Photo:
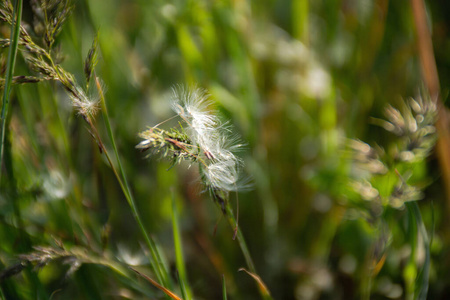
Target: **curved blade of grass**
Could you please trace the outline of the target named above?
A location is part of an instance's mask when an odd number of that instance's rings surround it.
[[[169,297],[176,300],[184,300],[166,288],[160,285],[155,281],[146,275],[141,273],[135,269],[133,268],[129,268],[144,278],[148,281],[153,285],[162,291]]]
[[[263,299],[272,299],[269,291],[260,278],[257,274],[255,267],[240,227],[237,226],[237,222],[230,204],[229,205],[229,201],[226,201],[225,208],[226,212],[226,216],[230,225],[236,232],[236,236],[240,247],[246,261],[248,268],[251,270],[249,271],[243,268],[239,269],[239,271],[243,270],[251,276],[257,281],[258,285],[259,291]]]
[[[166,270],[162,264],[162,260],[157,249],[156,243],[154,241],[150,236],[144,226],[133,197],[130,190],[128,182],[125,175],[117,148],[109,119],[109,116],[102,88],[98,78],[95,75],[95,70],[94,73],[95,81],[99,92],[102,109],[104,116],[105,125],[114,150],[120,173],[119,175],[109,156],[108,152],[104,149],[105,154],[118,181],[130,207],[133,215],[145,239],[146,244],[149,248],[152,258],[150,262],[155,273],[160,283],[165,287],[169,287],[168,275]]]
[[[181,237],[178,220],[178,212],[176,204],[175,197],[174,193],[172,191],[172,222],[173,228],[174,244],[176,261],[176,265],[178,272],[179,282],[183,298],[183,299],[188,300],[192,299],[192,292],[187,282],[187,275],[183,253]]]
[[[4,144],[6,129],[6,119],[8,111],[10,100],[9,100],[11,89],[13,77],[13,73],[18,46],[21,19],[22,15],[22,8],[23,4],[22,0],[17,0],[14,12],[13,18],[16,22],[11,25],[11,41],[8,54],[7,67],[5,78],[5,83],[4,88],[2,108],[1,117],[1,126],[0,149],[0,165],[3,160]],[[0,179],[1,177],[1,167],[0,169]]]
[[[261,294],[263,297],[263,299],[272,299],[270,292],[262,280],[259,276],[251,272],[250,272],[244,268],[241,268],[237,271],[243,271],[253,278],[257,283]]]

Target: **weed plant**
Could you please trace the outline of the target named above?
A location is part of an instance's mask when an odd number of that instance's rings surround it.
[[[421,0],[404,3],[390,1],[259,1],[110,1],[1,0],[0,7],[1,168],[0,173],[0,299],[446,299],[450,291],[447,252],[449,245],[447,219],[450,191],[446,124],[449,63],[446,10],[444,0],[427,3],[441,87],[430,70],[430,52],[422,52],[430,33],[420,29],[420,17],[426,14]]]

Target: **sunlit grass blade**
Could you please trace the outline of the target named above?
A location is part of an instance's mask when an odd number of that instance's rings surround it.
[[[155,281],[146,275],[140,272],[133,268],[130,269],[132,270],[144,278],[156,287],[162,291],[169,297],[172,299],[177,300],[184,300],[178,296],[171,291],[164,287],[160,285]]]
[[[309,9],[309,5],[308,1],[298,0],[294,0],[296,1],[292,1],[292,12],[293,28],[294,36],[301,41],[306,44],[308,43],[308,35],[309,31],[308,26],[309,19],[308,18]]]
[[[243,268],[240,268],[239,271],[243,271],[253,278],[257,283],[258,285],[259,290],[264,299],[268,300],[272,299],[270,292],[262,280],[259,276],[251,272],[250,272]]]
[[[13,16],[15,20],[11,26],[11,41],[8,54],[7,66],[5,78],[5,82],[3,94],[3,98],[1,115],[0,148],[0,167],[3,160],[4,143],[5,139],[6,129],[6,120],[8,112],[9,107],[10,99],[9,100],[11,89],[14,69],[19,40],[20,26],[22,15],[22,8],[23,4],[22,0],[17,0]],[[0,179],[1,177],[1,167],[0,169]]]

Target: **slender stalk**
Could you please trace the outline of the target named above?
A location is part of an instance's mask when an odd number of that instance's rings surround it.
[[[102,88],[97,77],[95,77],[96,82],[99,93],[106,128],[114,150],[120,173],[120,176],[114,165],[105,147],[100,143],[107,159],[117,179],[122,190],[131,209],[133,216],[137,222],[146,243],[149,248],[152,258],[151,265],[160,283],[165,287],[169,286],[167,273],[161,265],[162,260],[157,250],[156,244],[150,236],[144,226],[133,197],[128,184],[124,170],[122,166],[109,119],[109,116]],[[95,127],[91,124],[90,124],[93,130]]]
[[[6,120],[9,107],[10,99],[9,99],[11,90],[15,61],[18,48],[19,37],[23,3],[22,0],[17,0],[13,16],[13,20],[15,20],[15,23],[11,24],[11,41],[8,54],[7,68],[6,72],[4,89],[3,98],[1,117],[0,156],[0,167],[3,160],[4,150],[4,145],[6,130]],[[1,167],[0,169],[0,179],[1,177]]]
[[[230,204],[229,205],[229,201],[226,201],[225,207],[227,219],[230,225],[233,229],[237,228],[237,232],[236,234],[238,242],[239,245],[243,254],[250,272],[257,274],[254,264],[249,251],[246,244],[244,237],[241,230],[239,226],[237,227],[236,228],[237,224],[235,216]]]
[[[308,37],[309,31],[308,25],[309,19],[308,17],[309,13],[309,5],[308,1],[304,0],[293,0],[291,9],[292,13],[292,16],[294,37],[301,41],[303,43],[307,45],[309,44],[309,35]]]
[[[246,261],[247,266],[251,274],[256,275],[252,278],[259,278],[256,281],[258,285],[258,289],[261,295],[264,300],[272,300],[272,298],[269,291],[257,274],[253,261],[251,257],[250,252],[247,247],[244,237],[241,231],[228,200],[227,200],[224,207],[226,212],[226,216],[231,227],[235,230],[235,234],[237,238],[240,247]]]

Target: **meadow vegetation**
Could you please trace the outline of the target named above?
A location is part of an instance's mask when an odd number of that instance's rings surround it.
[[[450,139],[447,103],[450,75],[450,6],[445,1],[331,0],[310,1],[180,0],[163,1],[131,0],[0,0],[1,167],[0,172],[0,299],[447,299],[450,294],[449,228],[450,198]]]

